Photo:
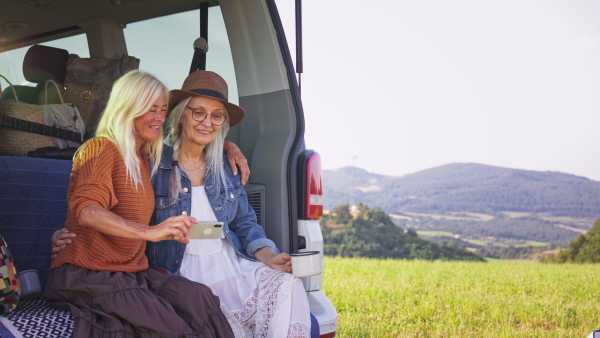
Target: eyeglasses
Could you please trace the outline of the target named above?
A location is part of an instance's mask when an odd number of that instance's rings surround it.
[[[203,123],[210,114],[210,120],[212,124],[213,125],[218,126],[222,125],[225,121],[227,117],[225,113],[216,113],[208,114],[205,110],[196,108],[192,108],[188,106],[185,107],[189,109],[192,111],[192,117],[195,121]]]

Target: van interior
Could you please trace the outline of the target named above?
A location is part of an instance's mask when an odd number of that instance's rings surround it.
[[[228,139],[238,145],[249,161],[251,176],[246,188],[251,204],[268,236],[284,252],[323,251],[323,243],[317,216],[312,215],[310,189],[320,184],[320,166],[317,153],[304,147],[304,116],[294,67],[274,0],[249,1],[245,0],[168,0],[1,0],[0,5],[0,72],[12,85],[0,81],[1,100],[14,99],[15,93],[22,102],[36,104],[59,102],[59,97],[48,90],[49,99],[42,94],[48,79],[63,85],[66,58],[72,53],[84,58],[120,59],[127,55],[140,59],[139,69],[154,74],[171,89],[178,89],[191,70],[205,69],[219,73],[229,83],[229,101],[244,107],[247,115],[241,124],[230,129]],[[17,158],[0,154],[0,224],[0,232],[10,244],[9,234],[16,237],[12,255],[32,263],[26,267],[48,272],[49,255],[29,255],[25,253],[33,247],[50,252],[50,233],[62,226],[59,215],[56,219],[48,215],[62,208],[61,191],[45,192],[43,177],[53,177],[63,181],[70,171],[68,161],[55,167],[42,165],[39,158]],[[321,337],[335,337],[338,313],[322,291],[323,274],[302,278],[311,306],[311,311],[319,322]],[[21,224],[12,223],[17,218],[35,224],[25,236]],[[35,199],[38,212],[21,207]],[[312,194],[313,203],[322,207],[322,197]],[[57,194],[50,208],[45,197]],[[53,219],[55,224],[40,224],[40,219]],[[36,190],[25,189],[35,181]],[[30,176],[26,174],[31,167],[36,167]],[[47,172],[51,169],[62,173]]]

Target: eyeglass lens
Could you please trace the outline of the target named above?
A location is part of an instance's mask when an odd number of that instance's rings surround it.
[[[188,107],[192,112],[192,118],[197,121],[200,122],[204,122],[205,120],[209,114],[205,111],[200,109],[194,109],[190,107]],[[210,114],[210,120],[213,125],[221,125],[225,122],[226,116],[224,113],[214,113]]]

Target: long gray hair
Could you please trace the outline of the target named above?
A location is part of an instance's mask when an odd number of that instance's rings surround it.
[[[202,155],[206,163],[206,173],[211,172],[215,175],[214,179],[215,188],[219,191],[222,185],[227,192],[227,181],[224,168],[223,155],[223,145],[229,129],[228,117],[225,122],[221,127],[213,141],[205,147]],[[173,109],[168,118],[169,128],[168,138],[173,150],[172,161],[179,161],[179,157],[181,144],[182,126],[181,121],[183,117],[186,107],[191,99],[191,96],[180,101]],[[178,165],[173,167],[169,180],[169,197],[173,200],[177,199],[181,191],[180,169]]]

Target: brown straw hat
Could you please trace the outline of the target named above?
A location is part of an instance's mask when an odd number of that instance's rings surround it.
[[[198,70],[190,74],[185,80],[181,90],[170,90],[170,106],[174,107],[182,100],[188,97],[197,96],[201,96],[216,99],[224,103],[228,114],[229,121],[229,125],[233,126],[239,123],[245,117],[245,112],[243,108],[228,102],[228,86],[224,79],[219,75],[213,72],[209,71]]]

